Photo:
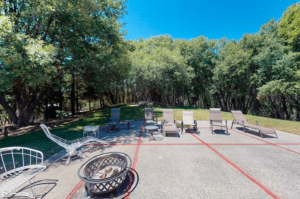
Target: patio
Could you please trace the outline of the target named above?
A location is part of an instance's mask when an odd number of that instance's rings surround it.
[[[263,140],[257,132],[244,133],[242,128],[229,129],[230,136],[217,129],[215,134],[211,134],[208,121],[198,121],[199,136],[190,130],[186,133],[180,134],[180,138],[174,137],[163,137],[157,132],[153,134],[157,140],[149,140],[149,133],[142,130],[143,126],[143,121],[136,121],[131,124],[131,129],[112,133],[103,132],[99,134],[99,138],[111,144],[108,145],[99,145],[92,147],[92,153],[85,153],[90,157],[83,160],[74,160],[67,167],[58,162],[53,165],[54,160],[64,153],[63,151],[45,161],[47,166],[46,170],[41,173],[36,177],[36,181],[53,181],[52,185],[38,189],[39,195],[46,199],[69,198],[84,198],[84,187],[77,174],[79,167],[87,160],[95,155],[106,152],[122,152],[128,154],[133,162],[130,174],[133,178],[131,186],[124,195],[120,194],[110,195],[116,198],[157,198],[298,198],[300,193],[298,187],[300,183],[299,159],[300,151],[300,137],[296,135],[278,131],[279,140],[272,136],[266,136]],[[228,126],[232,126],[230,121]]]

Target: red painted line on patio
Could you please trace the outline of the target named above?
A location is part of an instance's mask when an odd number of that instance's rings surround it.
[[[72,195],[73,196],[83,183],[83,182],[81,179],[79,182],[71,192],[66,198],[67,199],[71,199]]]
[[[224,160],[231,165],[241,173],[249,179],[256,184],[262,189],[269,195],[275,199],[279,199],[279,197],[277,196],[265,187],[259,182],[253,178],[240,168],[235,164],[228,159],[217,151],[217,150],[213,148],[209,145],[207,144],[195,135],[193,133],[192,136],[193,136],[209,148],[222,158]]]
[[[91,144],[89,145],[103,146],[117,146],[132,145],[138,145],[138,143],[131,143],[127,144],[123,143],[117,143],[115,144]]]
[[[144,143],[146,144],[141,144],[141,146],[148,145],[162,146],[166,146],[181,145],[204,145],[201,143],[173,143],[167,144],[169,143]]]
[[[300,145],[300,143],[276,143],[276,145]]]
[[[229,128],[231,130],[238,133],[243,135],[246,136],[250,137],[257,140],[267,143],[271,145],[276,146],[278,147],[294,153],[299,154],[300,154],[300,153],[289,149],[278,145],[274,143],[269,142],[255,137],[248,135],[245,133],[240,132]]]
[[[144,127],[144,124],[141,129],[141,130],[138,143],[137,146],[134,159],[132,166],[133,169],[135,169],[137,160],[138,158],[138,154],[141,143],[142,132]]]
[[[206,143],[209,145],[300,145],[300,143],[278,143],[274,144],[268,143]],[[173,145],[204,145],[201,143],[142,143],[140,144],[141,146],[146,145],[160,145],[164,146]],[[134,143],[126,144],[118,143],[116,144],[91,144],[89,145],[104,146],[137,146],[138,144],[139,143]]]
[[[143,124],[141,130],[138,143],[136,148],[135,155],[132,166],[131,168],[135,170],[137,161],[138,160],[138,156],[139,150],[141,143],[141,139],[144,126]],[[128,193],[128,196],[124,199],[129,199],[130,197],[130,193]]]
[[[252,146],[261,145],[270,145],[272,144],[264,143],[205,143],[208,145],[231,145],[235,146],[242,145],[248,145]]]

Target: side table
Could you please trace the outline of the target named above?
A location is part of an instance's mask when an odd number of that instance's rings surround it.
[[[94,132],[92,133],[96,136],[98,130],[99,132],[99,126],[95,126],[87,125],[88,126],[84,126],[83,135],[84,136],[88,134],[88,132]]]
[[[159,128],[156,126],[146,126],[145,129],[150,130],[150,134],[154,140],[156,140],[153,135],[153,130],[157,130]],[[151,138],[150,139],[151,141]]]

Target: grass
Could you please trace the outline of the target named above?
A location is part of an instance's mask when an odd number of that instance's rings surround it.
[[[48,139],[42,130],[35,132],[13,137],[8,137],[0,140],[0,148],[12,146],[22,146],[31,148],[39,150],[44,153],[45,159],[60,151],[62,148],[55,143]],[[82,119],[76,122],[55,128],[51,129],[51,133],[68,140],[76,139],[82,137],[83,126],[88,125],[97,125],[102,126],[109,121],[110,113],[110,108],[105,108],[107,109],[103,109],[91,112]],[[249,123],[255,124],[257,119],[259,125],[287,132],[296,134],[300,135],[300,122],[288,121],[268,118],[256,116],[247,115],[245,116]],[[203,109],[199,109],[184,107],[167,107],[174,109],[174,119],[178,120],[182,120],[182,111],[193,111],[194,119],[197,120],[209,120],[210,117],[209,110]],[[144,108],[140,107],[125,106],[121,106],[121,120],[132,119],[136,120],[144,118]],[[160,121],[163,117],[163,107],[154,107],[154,114]],[[227,120],[233,120],[234,118],[232,114],[227,112],[222,112],[222,119]]]

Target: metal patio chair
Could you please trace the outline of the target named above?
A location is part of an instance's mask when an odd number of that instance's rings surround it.
[[[256,125],[251,124],[247,121],[242,112],[243,111],[231,111],[233,115],[235,118],[235,120],[233,120],[231,128],[232,128],[234,123],[242,125],[244,128],[245,134],[246,132],[246,127],[247,127],[259,130],[259,132],[262,138],[263,138],[263,134],[275,134],[277,139],[278,139],[277,133],[276,133],[275,129],[268,128],[266,127],[258,126],[258,122],[256,120]]]
[[[229,135],[227,124],[227,120],[225,120],[225,124],[223,124],[223,121],[221,117],[221,109],[219,108],[210,108],[210,127],[212,131],[212,135],[213,133],[213,126],[216,126],[221,127],[221,131],[224,126],[226,129],[226,134]]]
[[[25,190],[21,190],[18,192],[14,192],[16,189],[28,181],[31,183],[31,181],[35,176],[41,172],[47,167],[43,165],[44,156],[42,152],[40,151],[24,147],[9,147],[0,149],[0,198],[8,197],[8,195],[17,195],[34,198],[36,197],[35,188],[32,185],[30,188],[31,193],[26,192]]]
[[[158,118],[154,117],[153,109],[151,108],[145,108],[145,115],[144,122],[147,123],[157,123],[157,119]]]
[[[184,125],[187,125],[192,126],[195,131],[196,129],[196,131],[199,135],[199,132],[197,126],[197,121],[193,119],[193,111],[182,111],[183,115],[183,118],[181,122],[181,131],[182,133],[184,129]]]
[[[110,129],[109,128],[109,132],[113,131],[114,130],[119,130],[119,128],[117,128],[117,127],[121,120],[120,119],[120,108],[112,108],[111,111],[110,122],[105,124],[107,125],[106,126],[108,125]]]
[[[89,143],[95,143],[107,144],[106,142],[99,139],[95,137],[90,136],[86,136],[82,138],[70,141],[59,137],[51,133],[50,132],[48,128],[45,124],[41,124],[40,127],[41,127],[48,138],[62,147],[66,150],[67,154],[60,159],[62,159],[67,158],[67,162],[66,165],[68,165],[72,157],[74,157],[78,156],[82,158],[82,153],[79,151],[77,149]]]

